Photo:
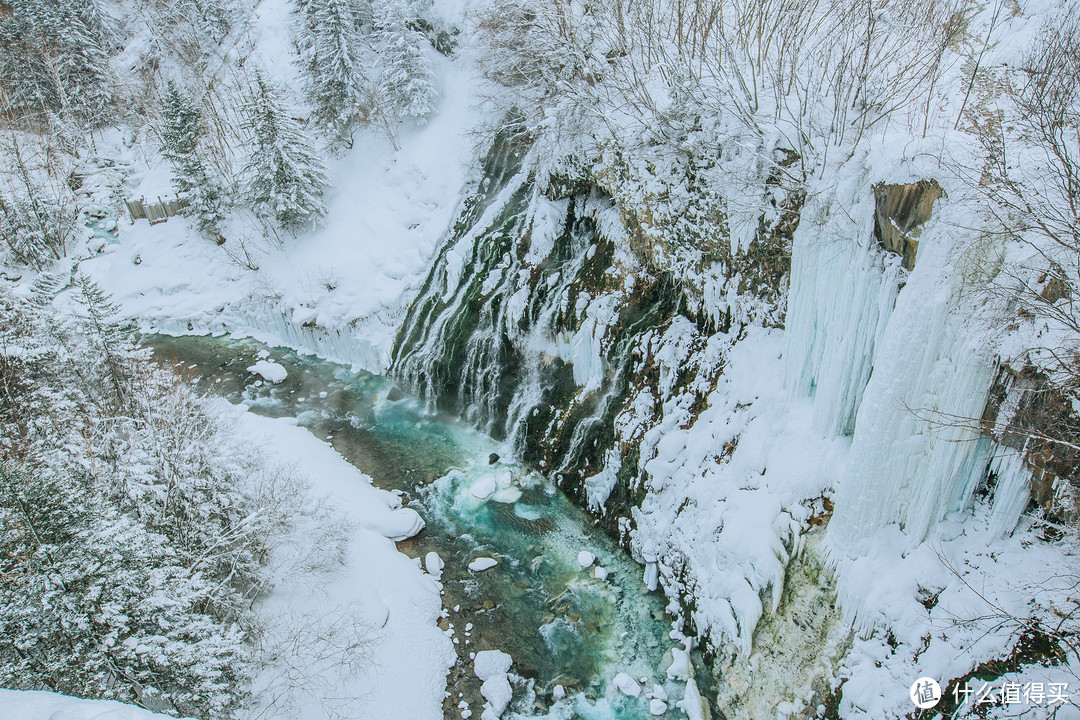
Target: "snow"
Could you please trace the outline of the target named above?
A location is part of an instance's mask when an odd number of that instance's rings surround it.
[[[591,552],[583,550],[578,553],[577,560],[580,567],[584,569],[591,567],[594,563],[597,557]]]
[[[496,489],[496,482],[493,477],[488,476],[473,484],[470,488],[470,494],[477,499],[486,499],[495,493]]]
[[[478,679],[482,680],[481,693],[487,701],[482,716],[483,720],[495,720],[503,715],[512,698],[512,690],[507,675],[512,664],[511,656],[499,650],[489,650],[477,653],[474,662],[474,671]]]
[[[498,564],[498,561],[489,557],[480,557],[475,559],[468,564],[468,569],[474,572],[479,572],[487,570],[494,567]]]
[[[269,382],[277,384],[283,381],[287,376],[287,371],[283,366],[275,362],[266,360],[260,360],[253,365],[246,368],[248,372],[259,375]]]
[[[617,689],[624,694],[631,697],[638,697],[641,693],[641,688],[637,681],[625,672],[620,672],[614,677],[612,682]]]
[[[23,691],[0,689],[0,704],[6,717],[16,720],[166,720],[169,716],[156,714],[131,705],[105,700],[85,700],[56,693],[40,691]]]
[[[437,580],[440,579],[442,571],[445,566],[444,562],[437,552],[431,551],[425,555],[424,562],[425,570]]]
[[[375,488],[368,477],[344,460],[332,447],[297,425],[294,418],[264,418],[217,400],[225,412],[232,412],[241,431],[261,447],[268,457],[293,466],[310,481],[314,496],[326,496],[334,509],[342,513],[353,528],[345,566],[324,586],[317,586],[301,575],[277,586],[261,610],[267,616],[312,612],[329,614],[339,607],[353,607],[371,627],[368,637],[370,658],[363,673],[342,679],[342,686],[328,689],[335,697],[352,698],[372,717],[393,717],[402,720],[427,720],[440,716],[446,675],[455,658],[450,641],[435,624],[442,609],[437,582],[394,546],[393,539],[406,536],[423,525],[415,511],[402,507],[397,495]],[[300,702],[302,720],[325,718],[319,695]],[[272,668],[256,679],[256,687],[275,681]]]
[[[665,701],[658,699],[652,699],[649,704],[649,710],[651,715],[656,716],[664,715],[667,711],[668,707]]]

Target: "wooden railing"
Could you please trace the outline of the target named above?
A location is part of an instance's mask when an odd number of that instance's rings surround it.
[[[133,225],[136,219],[147,219],[151,225],[166,221],[169,217],[179,215],[188,204],[188,198],[177,197],[163,200],[159,195],[156,202],[147,202],[144,196],[136,200],[124,200]]]

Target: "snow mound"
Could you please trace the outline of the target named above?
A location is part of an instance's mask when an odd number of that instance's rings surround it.
[[[398,542],[414,536],[424,529],[425,523],[421,516],[414,510],[410,508],[401,508],[391,510],[387,513],[369,520],[365,523],[370,529],[383,535],[393,541]]]
[[[596,560],[596,556],[592,553],[588,551],[580,551],[577,558],[579,564],[583,569],[591,567]]]
[[[468,564],[468,569],[474,572],[480,572],[491,568],[497,565],[498,561],[492,558],[484,557],[479,557]]]
[[[627,696],[636,697],[640,696],[641,692],[641,688],[636,680],[634,680],[631,676],[624,672],[620,672],[613,678],[613,683],[617,689]]]
[[[477,677],[482,681],[490,679],[498,675],[505,675],[509,670],[512,664],[512,659],[510,655],[504,652],[497,650],[488,650],[477,653],[474,662],[474,671]]]
[[[260,360],[253,365],[246,368],[248,372],[259,375],[267,381],[276,384],[282,382],[287,376],[287,371],[283,366],[275,362],[267,360]]]
[[[424,561],[425,568],[428,573],[437,579],[441,578],[441,574],[445,564],[441,557],[435,551],[431,551],[426,554]]]
[[[477,499],[486,499],[496,492],[496,483],[494,478],[489,476],[477,482],[470,487],[470,494]]]
[[[5,716],[23,720],[174,720],[166,716],[157,714],[129,705],[113,701],[79,699],[56,693],[40,691],[21,691],[0,689],[0,704],[5,710]]]

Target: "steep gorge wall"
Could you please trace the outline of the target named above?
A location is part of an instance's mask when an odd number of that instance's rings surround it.
[[[895,523],[913,547],[948,513],[968,509],[992,462],[1005,478],[993,440],[971,423],[942,423],[941,418],[981,418],[995,373],[995,360],[972,318],[980,309],[960,279],[966,245],[950,229],[936,182],[909,186],[933,190],[934,198],[902,190],[891,208],[888,190],[869,188],[870,168],[853,161],[834,188],[819,191],[780,223],[760,223],[757,238],[739,253],[721,251],[695,275],[652,244],[635,212],[605,192],[594,178],[555,183],[532,176],[527,157],[504,148],[488,157],[486,179],[439,255],[397,338],[392,371],[436,408],[456,413],[510,444],[520,456],[552,477],[645,564],[645,583],[661,582],[712,659],[721,683],[717,706],[729,717],[761,717],[763,712],[810,716],[832,689],[831,671],[848,647],[850,622],[862,607],[859,589],[833,580],[860,542]],[[998,534],[1010,532],[1027,503],[1029,475],[1019,465],[988,499]],[[771,296],[774,311],[787,310],[784,331],[769,327],[768,313],[749,311],[738,303],[762,307],[750,281],[786,284],[791,288]],[[769,250],[768,242],[792,246],[790,272]],[[873,612],[860,617],[862,633],[874,632]]]

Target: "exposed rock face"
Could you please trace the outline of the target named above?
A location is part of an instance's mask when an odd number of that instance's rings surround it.
[[[921,180],[912,184],[880,184],[874,187],[876,205],[874,234],[885,249],[901,256],[903,267],[910,271],[914,268],[918,247],[919,228],[930,218],[935,201],[945,193],[935,180]]]
[[[822,532],[805,535],[806,545],[803,553],[793,559],[788,568],[782,600],[776,612],[764,617],[754,632],[754,653],[748,658],[737,655],[721,658],[714,670],[718,681],[717,705],[727,720],[752,720],[784,713],[793,718],[818,717],[817,703],[825,703],[834,684],[833,668],[850,646],[851,629],[843,623],[836,601],[834,580],[816,552]]]

